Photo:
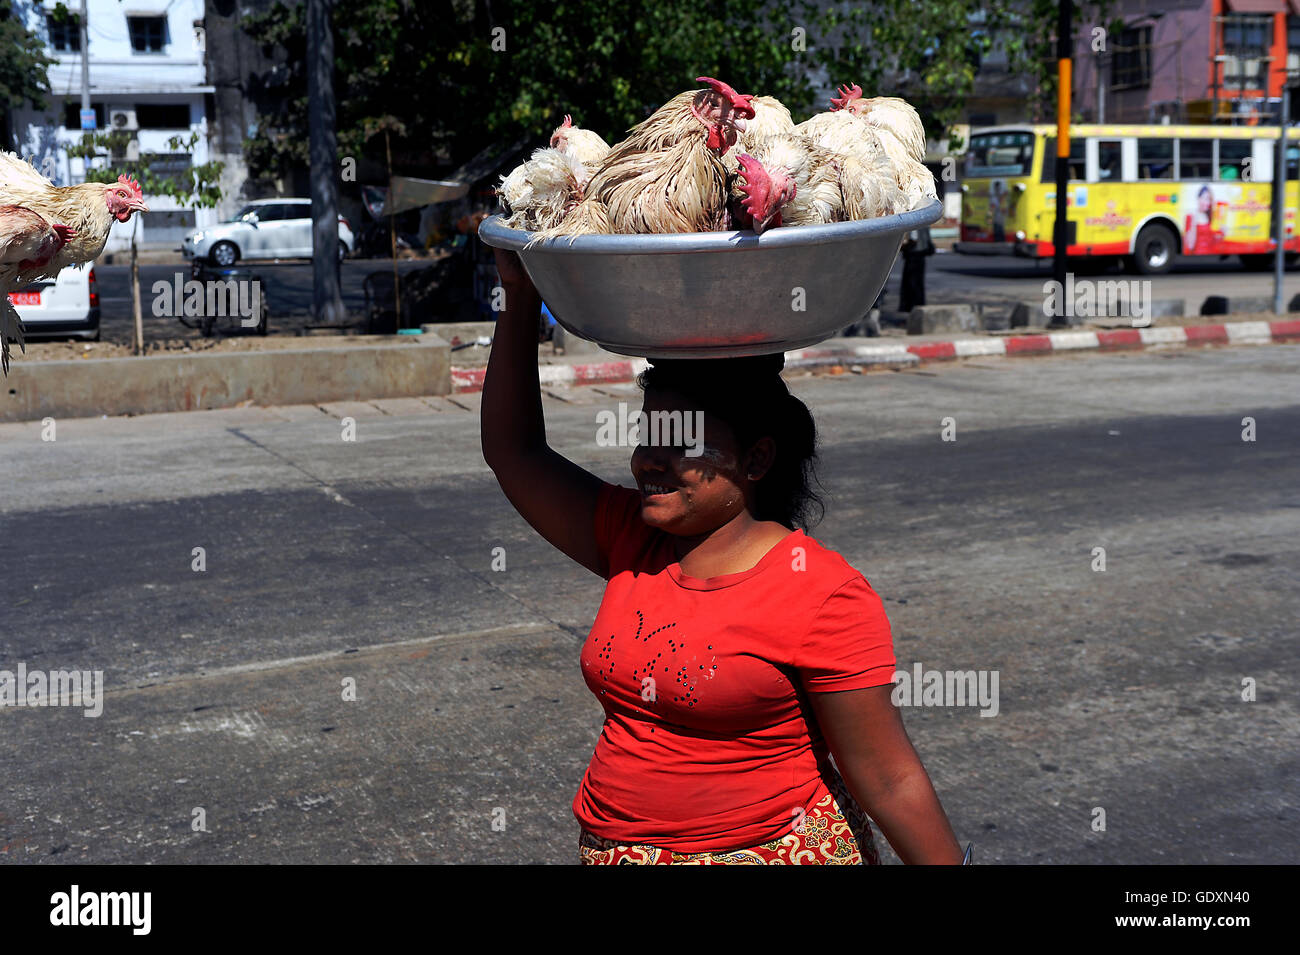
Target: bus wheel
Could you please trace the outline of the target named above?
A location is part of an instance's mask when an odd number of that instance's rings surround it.
[[[1133,259],[1134,267],[1139,274],[1159,274],[1167,272],[1172,266],[1177,248],[1177,237],[1168,226],[1153,224],[1143,228],[1136,241]]]

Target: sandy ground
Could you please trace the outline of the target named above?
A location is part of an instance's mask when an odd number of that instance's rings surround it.
[[[164,339],[146,342],[145,355],[185,352],[239,352],[284,349],[358,347],[398,344],[418,344],[418,336],[395,336],[391,335],[369,336],[310,335],[270,337],[251,336],[204,339]],[[106,342],[58,341],[27,342],[25,354],[16,349],[16,358],[21,361],[66,360],[80,358],[108,358],[131,357],[134,350],[128,345]]]

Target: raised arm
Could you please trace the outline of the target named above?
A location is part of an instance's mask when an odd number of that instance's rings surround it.
[[[541,299],[515,253],[496,249],[497,266],[505,294],[505,310],[499,315],[484,382],[481,409],[481,441],[484,458],[510,503],[541,536],[578,563],[603,577],[594,531],[594,516],[601,479],[553,451],[547,444],[540,393],[537,352]]]

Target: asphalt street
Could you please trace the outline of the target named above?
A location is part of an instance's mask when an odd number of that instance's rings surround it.
[[[53,442],[38,422],[0,425],[0,668],[102,670],[107,688],[99,718],[68,708],[0,707],[0,859],[17,862],[576,862],[578,827],[569,807],[603,721],[577,661],[604,583],[545,544],[511,509],[479,455],[477,395],[437,399],[58,421]],[[819,422],[827,515],[812,533],[862,571],[886,601],[900,667],[998,671],[999,713],[988,719],[972,707],[905,707],[904,720],[958,834],[983,863],[1295,863],[1300,842],[1300,639],[1300,345],[971,360],[907,370],[790,379]],[[543,399],[551,445],[603,478],[629,485],[628,449],[596,445],[597,411],[640,401],[633,385],[549,392]],[[343,416],[355,418],[356,441],[343,441]]]
[[[931,304],[972,302],[991,303],[1043,299],[1043,283],[1051,278],[1051,262],[1003,256],[972,256],[943,252],[927,259],[927,298]],[[1207,260],[1182,257],[1168,275],[1152,277],[1150,291],[1154,299],[1183,299],[1187,314],[1196,315],[1207,295],[1272,298],[1272,273],[1244,272],[1236,258]],[[276,263],[253,263],[248,266],[262,277],[272,316],[270,334],[297,334],[311,309],[312,283],[310,262],[288,261]],[[131,299],[128,266],[97,266],[96,271],[102,301],[102,337],[109,342],[128,343],[132,340]],[[198,337],[198,331],[185,328],[177,319],[152,316],[149,307],[153,282],[173,279],[178,270],[189,278],[189,265],[179,261],[174,265],[146,265],[141,267],[146,339]],[[365,305],[362,283],[368,274],[390,268],[388,260],[347,260],[342,267],[343,299],[349,310],[360,314]],[[896,309],[899,305],[902,263],[897,261],[886,286],[885,309]],[[1285,289],[1287,301],[1300,292],[1300,271],[1287,274]],[[399,271],[428,267],[428,260],[400,260]],[[1091,277],[1106,280],[1144,279],[1114,271]],[[221,327],[221,334],[253,334]]]

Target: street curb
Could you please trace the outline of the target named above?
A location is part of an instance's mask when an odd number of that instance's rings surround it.
[[[1160,326],[1111,330],[1047,332],[1015,336],[970,338],[910,345],[890,343],[867,344],[849,347],[799,349],[785,353],[787,371],[839,366],[910,366],[927,362],[986,356],[1033,356],[1094,349],[1102,351],[1127,351],[1158,347],[1274,343],[1300,340],[1300,320],[1208,324],[1197,326]],[[540,366],[539,379],[541,385],[572,385],[629,382],[647,365],[645,358],[596,363]],[[481,391],[485,372],[483,368],[452,368],[452,393]]]

